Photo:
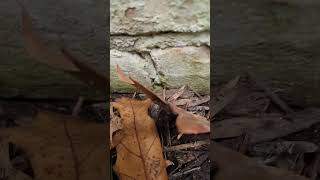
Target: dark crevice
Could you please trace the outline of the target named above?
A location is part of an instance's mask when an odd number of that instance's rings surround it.
[[[206,32],[210,32],[207,30],[201,30],[203,31],[191,32],[181,32],[171,31],[167,31],[151,32],[147,32],[134,34],[126,33],[114,33],[109,36],[127,36],[131,37],[148,36],[152,36],[168,34],[196,34]]]

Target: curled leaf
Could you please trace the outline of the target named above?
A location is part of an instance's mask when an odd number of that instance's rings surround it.
[[[195,134],[206,133],[210,132],[210,122],[204,117],[199,115],[193,114],[180,108],[176,106],[172,106],[172,108],[178,115],[176,121],[176,126],[178,130],[178,132],[185,134]]]

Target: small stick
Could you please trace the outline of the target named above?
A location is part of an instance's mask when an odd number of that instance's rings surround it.
[[[293,109],[292,109],[282,100],[274,93],[270,90],[268,86],[261,81],[259,81],[253,73],[249,72],[247,72],[249,78],[260,88],[265,91],[265,92],[271,99],[275,104],[279,106],[282,110],[288,114],[294,113]]]
[[[79,97],[77,102],[73,109],[72,114],[72,116],[77,116],[79,113],[81,109],[81,107],[83,104],[84,98],[83,97]]]
[[[188,84],[188,88],[192,91],[199,97],[201,97],[201,95],[196,91],[189,85]]]
[[[176,179],[177,178],[191,173],[195,171],[197,171],[201,170],[201,167],[197,167],[190,169],[183,172],[179,172],[175,174],[172,175],[172,178]]]
[[[169,121],[166,121],[166,124],[167,128],[166,128],[168,133],[167,134],[167,145],[171,146],[171,137],[170,130]]]
[[[169,98],[168,99],[167,101],[170,102],[177,100],[185,91],[185,85],[183,86],[179,89]]]
[[[166,152],[170,151],[174,151],[186,149],[191,148],[195,148],[195,149],[200,147],[204,145],[208,145],[211,143],[208,141],[196,141],[198,142],[184,144],[176,145],[177,146],[164,147],[164,151]]]
[[[163,99],[166,100],[166,90],[167,89],[163,88]]]
[[[134,92],[134,94],[132,96],[133,100],[136,96],[136,92]]]
[[[188,109],[190,107],[192,107],[197,106],[205,103],[209,101],[210,101],[210,96],[206,96],[206,97],[201,98],[197,101],[192,103],[187,104]]]

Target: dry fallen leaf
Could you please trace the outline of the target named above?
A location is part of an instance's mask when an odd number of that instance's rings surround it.
[[[131,78],[126,77],[122,71],[119,66],[117,66],[119,79],[125,82],[128,82],[124,79],[130,79],[133,83],[132,85],[141,90],[146,94],[146,96],[166,110],[177,114],[176,125],[179,132],[179,133],[184,134],[193,134],[206,133],[210,132],[210,122],[204,117],[197,115],[191,113],[185,110],[178,107],[172,103],[168,103],[166,102],[152,91],[145,87],[137,81]]]
[[[120,143],[116,146],[117,154],[117,158],[114,169],[120,180],[132,179],[147,180],[168,180],[166,169],[167,164],[164,158],[160,141],[154,121],[148,114],[148,109],[151,104],[151,100],[149,99],[141,101],[127,98],[121,98],[112,104],[119,111],[122,121],[124,136]]]
[[[307,180],[307,178],[297,175],[285,170],[280,169],[273,167],[266,166],[259,163],[254,160],[247,157],[238,152],[233,151],[218,144],[211,141],[210,146],[211,153],[210,156],[210,160],[216,164],[217,164],[217,169],[214,173],[214,180],[235,180],[233,179],[241,180]]]
[[[176,106],[171,106],[175,113],[176,112],[178,115],[176,121],[176,126],[178,130],[178,132],[185,134],[197,134],[210,132],[210,123],[205,117],[195,114],[193,114],[183,109]]]
[[[21,9],[21,29],[22,35],[24,39],[25,45],[26,50],[30,53],[30,55],[38,61],[55,67],[61,69],[69,71],[77,71],[79,70],[73,63],[69,61],[61,54],[55,53],[51,51],[49,47],[45,44],[45,40],[41,37],[35,32],[33,31],[32,24],[32,19],[29,14],[23,3],[17,0],[18,3]]]
[[[114,115],[113,108],[113,104],[111,101],[110,106],[110,146],[111,144],[110,149],[112,149],[113,148],[120,143],[122,138],[123,138],[122,124],[121,119],[119,116]]]
[[[85,121],[70,115],[64,115],[51,112],[42,112],[40,111],[34,119],[26,121],[19,120],[20,124],[16,127],[10,128],[1,128],[0,130],[2,137],[5,137],[7,141],[16,144],[24,149],[30,158],[32,167],[35,174],[35,179],[44,180],[54,180],[58,179],[63,180],[88,180],[86,179],[105,180],[107,177],[107,170],[106,165],[108,161],[107,151],[106,135],[107,129],[105,124],[100,124],[93,122]]]

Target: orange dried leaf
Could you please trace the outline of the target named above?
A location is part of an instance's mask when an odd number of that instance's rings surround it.
[[[110,144],[110,149],[114,148],[117,144],[118,145],[123,137],[122,129],[122,125],[121,118],[115,115],[114,114],[113,109],[113,105],[111,102],[110,111]]]
[[[50,51],[49,47],[45,44],[45,40],[40,37],[37,33],[33,31],[32,26],[32,20],[27,10],[23,4],[21,2],[17,1],[21,8],[21,30],[23,38],[25,43],[25,47],[29,54],[38,61],[57,68],[60,69],[71,71],[78,71],[79,69],[71,62],[65,59],[61,54]]]
[[[144,92],[146,96],[156,103],[158,104],[163,108],[168,111],[171,111],[170,106],[167,102],[166,102],[160,97],[150,90],[141,84],[137,81],[131,78],[130,79],[134,82],[133,86],[134,86],[138,89],[139,89]]]
[[[172,106],[172,108],[178,115],[176,121],[176,126],[178,130],[179,133],[186,134],[195,134],[206,133],[210,132],[210,122],[204,117],[199,115],[193,114],[180,108],[176,106]]]
[[[122,98],[112,104],[121,114],[124,136],[120,143],[116,146],[117,154],[117,160],[113,168],[117,174],[120,180],[132,179],[147,180],[153,179],[156,180],[168,180],[166,169],[166,162],[164,158],[160,141],[154,121],[148,114],[148,109],[151,104],[151,100],[149,99],[141,101],[127,98]]]
[[[117,72],[120,72],[116,74],[118,75],[118,76],[121,81],[126,82],[134,86],[138,89],[139,89],[146,94],[146,96],[152,100],[153,101],[157,103],[163,108],[169,111],[170,111],[170,107],[168,103],[164,101],[164,100],[147,88],[142,85],[138,82],[130,77],[127,77],[123,72],[119,66],[117,64]]]

